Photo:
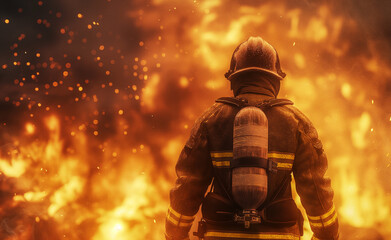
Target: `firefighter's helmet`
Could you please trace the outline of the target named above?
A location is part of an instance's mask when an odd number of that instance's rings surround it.
[[[242,73],[251,71],[256,72],[262,72],[270,75],[275,77],[281,81],[286,75],[281,69],[278,54],[276,50],[270,44],[260,37],[250,37],[248,40],[242,43],[237,47],[233,53],[231,61],[230,68],[225,76],[229,81],[237,77]]]

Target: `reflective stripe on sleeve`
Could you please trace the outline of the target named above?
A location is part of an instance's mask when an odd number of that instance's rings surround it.
[[[195,218],[195,216],[189,216],[183,215],[174,210],[171,206],[170,206],[168,210],[166,218],[168,222],[169,222],[176,226],[183,227],[190,227],[192,224]]]
[[[211,157],[214,158],[231,158],[233,157],[233,153],[231,152],[211,152]]]
[[[288,170],[292,169],[293,164],[289,163],[283,163],[277,162],[277,168],[281,170]]]
[[[226,152],[211,152],[210,154],[212,159],[212,163],[214,167],[221,168],[229,168],[230,166],[230,161],[232,160],[233,154],[232,152],[228,152],[224,151]]]
[[[218,167],[230,167],[230,161],[212,161],[213,166]]]
[[[229,239],[269,239],[288,240],[299,240],[300,238],[299,236],[294,234],[288,233],[247,233],[229,232],[225,232],[209,231],[211,232],[206,232],[204,236],[207,238],[209,237],[211,238],[215,237]]]
[[[335,206],[333,205],[330,210],[329,209],[326,213],[319,216],[312,216],[308,215],[309,222],[311,226],[319,228],[322,227],[326,227],[332,224],[336,221],[337,217],[337,214],[335,210]]]
[[[295,155],[293,153],[289,153],[273,152],[269,152],[268,154],[268,158],[284,159],[293,160],[294,160]]]

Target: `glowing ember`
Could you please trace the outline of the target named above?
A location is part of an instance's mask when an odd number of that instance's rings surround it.
[[[26,126],[26,130],[27,134],[31,135],[32,134],[35,132],[35,126],[31,123],[27,123]]]
[[[220,0],[179,2],[157,0],[147,3],[140,1],[115,1],[107,0],[80,4],[70,1],[67,6],[55,1],[39,1],[34,6],[20,2],[18,6],[4,5],[4,16],[0,29],[7,33],[1,45],[4,55],[0,57],[2,87],[0,93],[0,192],[4,198],[0,204],[0,226],[7,226],[7,232],[0,232],[0,239],[60,239],[162,239],[165,215],[168,204],[168,192],[174,181],[174,164],[196,118],[218,97],[231,94],[228,83],[223,77],[235,46],[251,35],[260,35],[276,47],[280,55],[282,66],[289,76],[282,82],[280,97],[289,98],[312,119],[319,132],[329,159],[329,171],[335,191],[335,202],[341,222],[341,237],[349,240],[359,229],[378,232],[385,240],[391,238],[391,186],[388,181],[391,171],[391,124],[389,40],[382,33],[389,29],[389,24],[382,21],[382,9],[390,9],[389,3],[368,4],[364,1],[320,2],[308,4],[289,1],[242,1],[226,3]],[[312,237],[307,222],[304,240]]]

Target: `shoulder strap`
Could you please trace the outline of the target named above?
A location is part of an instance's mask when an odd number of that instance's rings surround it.
[[[261,108],[263,110],[269,108],[275,107],[276,106],[289,105],[293,105],[293,102],[287,99],[276,99],[272,98],[274,99],[269,99],[261,102],[255,105],[255,107]],[[218,99],[217,98],[216,102],[224,103],[227,104],[241,108],[248,106],[251,106],[246,99],[241,98],[241,99],[236,98],[232,97],[222,97]]]
[[[219,98],[215,101],[218,102],[223,103],[235,106],[241,108],[246,107],[244,106],[249,106],[248,101],[245,99],[240,99],[232,97],[223,97]]]
[[[267,198],[264,202],[260,207],[261,209],[265,209],[266,208],[274,202],[274,201],[281,192],[283,192],[290,183],[292,179],[291,175],[290,173],[285,175],[278,188],[271,194],[270,195],[268,194]]]
[[[287,99],[270,99],[268,100],[262,101],[262,102],[255,105],[255,106],[260,108],[263,109],[271,108],[276,106],[289,105],[293,105],[293,102]]]

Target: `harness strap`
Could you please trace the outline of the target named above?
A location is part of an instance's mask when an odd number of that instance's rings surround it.
[[[206,222],[211,224],[216,225],[227,223],[233,223],[236,215],[241,213],[240,207],[235,204],[227,193],[228,199],[220,195],[213,192],[209,192],[204,200],[203,205],[203,218]],[[270,202],[262,205],[258,208],[257,213],[258,216],[261,217],[261,222],[273,224],[289,224],[297,222],[295,221],[301,221],[302,216],[297,209],[297,214],[291,219],[281,220],[276,220],[275,218],[269,219],[266,213],[271,206],[279,202],[284,202],[287,200],[293,200],[292,198],[275,201],[276,197],[289,185],[290,175],[286,175],[280,183],[280,187],[275,190],[271,195],[269,199]],[[217,210],[211,210],[211,205],[214,209],[217,205]]]
[[[256,105],[258,107],[263,109],[264,108],[271,108],[276,106],[289,105],[293,105],[293,102],[287,99],[269,99],[271,100],[266,100],[262,102],[261,103]]]
[[[235,203],[232,198],[229,192],[226,188],[224,183],[221,178],[222,178],[221,175],[220,175],[218,170],[214,169],[214,175],[215,175],[214,179],[217,179],[217,181],[220,185],[220,186],[223,190],[226,195],[232,203]],[[215,181],[213,181],[212,184],[212,189],[214,189]]]
[[[255,107],[257,107],[263,109],[271,108],[276,106],[289,105],[293,105],[293,102],[287,99],[279,99],[274,98],[266,100],[256,104]],[[216,102],[228,104],[237,107],[242,108],[247,106],[251,106],[246,99],[241,98],[229,97],[221,97],[216,100]]]
[[[235,106],[241,108],[248,106],[248,101],[245,99],[240,99],[232,97],[221,97],[216,100],[216,102],[224,103]]]
[[[257,167],[265,169],[270,172],[276,172],[277,170],[277,163],[270,159],[266,159],[257,157],[243,157],[231,161],[230,166],[231,168],[244,167]]]
[[[277,197],[282,191],[286,189],[291,180],[291,174],[286,174],[278,188],[275,191],[272,195],[269,195],[270,197],[266,199],[264,203],[259,207],[263,209],[264,209],[272,204]]]
[[[257,167],[261,168],[268,169],[268,164],[269,160],[267,159],[256,157],[243,157],[236,159],[232,160],[230,168],[244,167]]]

